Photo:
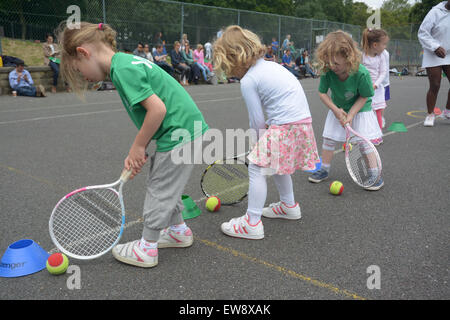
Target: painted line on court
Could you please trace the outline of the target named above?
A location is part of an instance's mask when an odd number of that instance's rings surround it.
[[[215,249],[221,252],[224,252],[245,260],[262,265],[270,269],[281,273],[285,275],[305,282],[320,288],[326,289],[336,294],[346,296],[346,297],[358,300],[367,300],[367,299],[355,293],[348,290],[339,288],[335,286],[296,272],[281,266],[251,256],[231,248],[223,246],[215,242],[208,240],[199,238],[195,236],[195,240],[200,242],[207,246]],[[0,164],[0,168],[5,168],[10,171],[27,177],[50,186],[53,188],[67,192],[67,189],[59,186],[46,179],[31,175],[21,170],[8,166]],[[124,230],[134,226],[143,222],[143,218],[141,217],[136,220],[128,222],[124,226]],[[126,212],[127,217],[138,215],[131,212]],[[55,247],[48,252],[51,254],[59,250]],[[198,202],[203,199],[199,199],[194,202]]]
[[[409,116],[414,118],[425,119],[425,115],[427,112],[428,111],[420,110],[416,110],[418,111],[412,110],[414,111],[410,111],[406,113]],[[417,113],[421,113],[425,114],[423,116],[419,116],[415,115]]]
[[[94,105],[110,104],[117,103],[121,103],[121,101],[119,100],[116,100],[112,101],[100,102],[84,103],[68,105],[63,105],[53,106],[38,108],[18,109],[6,110],[0,110],[0,113],[9,113],[27,111],[35,111],[44,110],[59,109],[75,107],[80,107]]]

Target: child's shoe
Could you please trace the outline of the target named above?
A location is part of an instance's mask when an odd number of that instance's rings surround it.
[[[264,239],[264,230],[263,225],[261,220],[255,225],[249,225],[249,218],[247,214],[244,215],[240,217],[231,219],[229,222],[226,222],[221,225],[221,230],[227,235],[233,237],[256,240],[257,239]]]

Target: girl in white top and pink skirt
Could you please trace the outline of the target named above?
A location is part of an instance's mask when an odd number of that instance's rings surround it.
[[[248,156],[249,164],[249,182],[248,207],[245,214],[222,224],[221,229],[225,234],[234,237],[249,239],[261,239],[265,236],[261,217],[296,220],[301,218],[300,204],[295,201],[291,176],[296,170],[313,170],[320,160],[317,150],[309,107],[305,94],[299,82],[287,69],[276,63],[264,60],[265,49],[257,35],[246,29],[236,26],[229,26],[214,44],[214,60],[216,69],[224,72],[227,76],[241,78],[241,91],[247,107],[249,115],[250,128],[256,130],[255,134],[258,139]],[[264,207],[267,194],[266,175],[272,175],[280,197],[280,202],[272,204],[268,207]]]

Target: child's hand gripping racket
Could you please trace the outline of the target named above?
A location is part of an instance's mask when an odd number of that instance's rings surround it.
[[[207,167],[203,174],[200,182],[202,191],[206,197],[217,196],[221,201],[221,205],[229,205],[238,203],[244,199],[247,196],[249,184],[248,167],[245,157],[248,153],[224,159],[221,159],[216,161]]]
[[[350,175],[356,184],[364,188],[367,188],[372,186],[379,181],[382,171],[382,165],[380,157],[374,145],[367,139],[352,129],[348,123],[345,126],[346,133],[345,154],[345,162]]]
[[[119,241],[123,231],[125,222],[125,211],[122,192],[123,186],[129,179],[133,171],[124,169],[119,179],[113,183],[104,185],[90,186],[75,190],[63,197],[54,208],[49,221],[49,229],[51,238],[53,242],[60,251],[71,257],[84,260],[97,258],[104,254],[113,248]],[[119,185],[118,191],[113,188]]]

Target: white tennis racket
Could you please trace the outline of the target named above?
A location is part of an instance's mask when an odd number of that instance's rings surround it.
[[[351,128],[349,124],[345,124],[346,133],[345,154],[345,160],[348,171],[354,182],[358,185],[364,188],[370,187],[379,181],[382,171],[382,163],[376,147],[367,139]]]
[[[119,179],[113,183],[109,184],[93,186],[89,186],[75,190],[64,196],[57,204],[53,210],[49,222],[49,229],[51,238],[53,242],[60,251],[69,256],[78,259],[85,260],[97,258],[108,252],[117,244],[121,237],[124,228],[125,220],[125,211],[122,192],[123,186],[128,180],[131,175],[132,171],[124,169]],[[113,188],[119,185],[118,190]]]

